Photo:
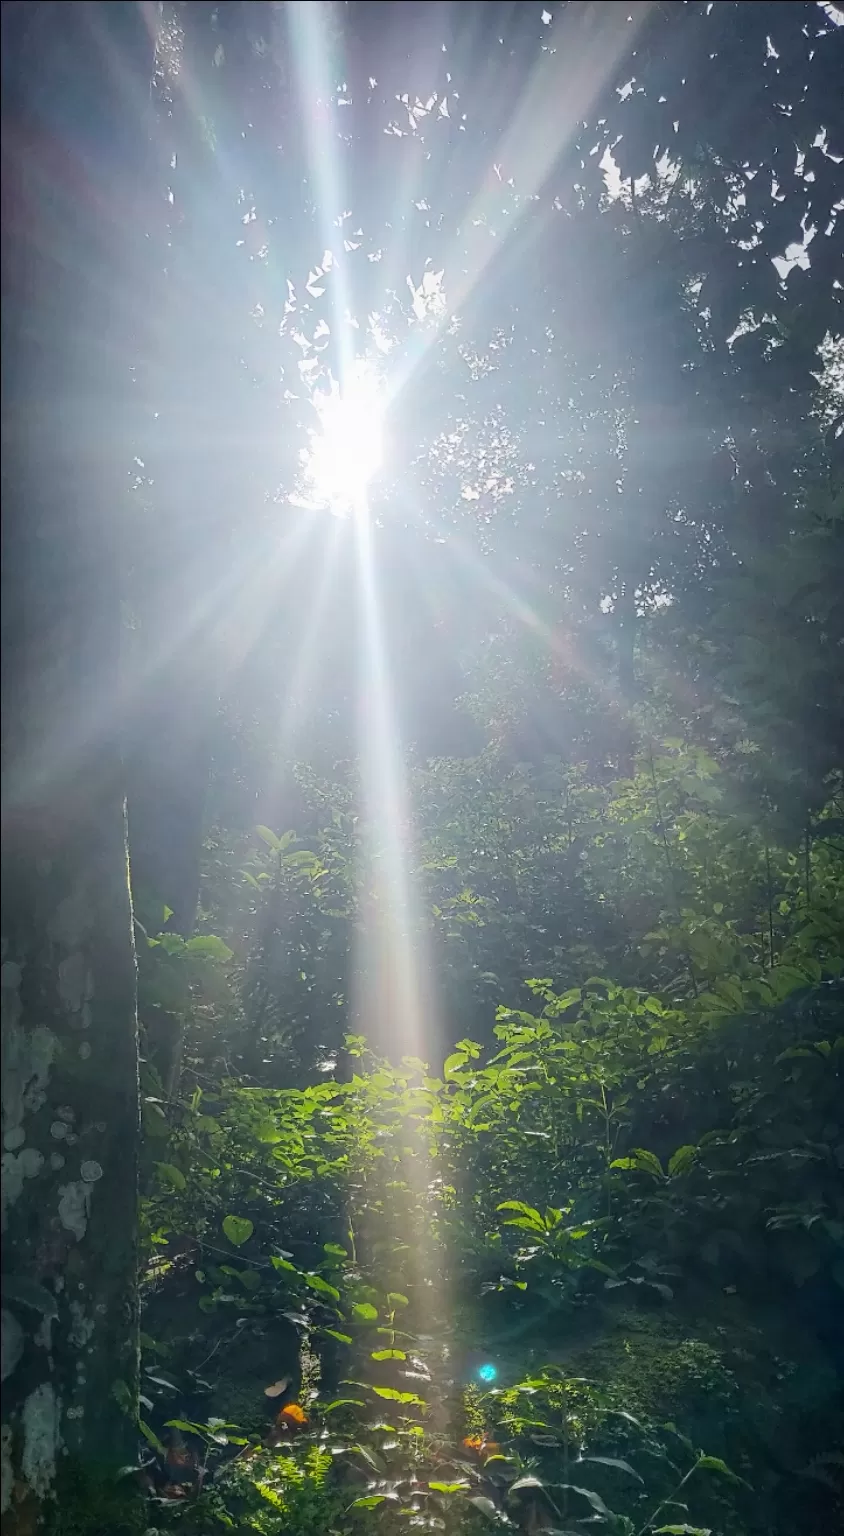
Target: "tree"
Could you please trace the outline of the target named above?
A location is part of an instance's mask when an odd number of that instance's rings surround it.
[[[120,589],[114,518],[123,492],[130,291],[121,209],[130,206],[140,111],[124,90],[127,78],[142,97],[146,33],[134,6],[5,6],[3,10],[3,715],[2,990],[3,1016],[3,1530],[27,1532],[45,1523],[57,1480],[68,1469],[113,1469],[132,1455],[137,1382],[136,1202],[139,1119],[135,972],[121,758]]]

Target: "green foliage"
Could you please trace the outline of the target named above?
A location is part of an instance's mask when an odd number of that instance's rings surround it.
[[[413,152],[414,203],[425,216],[411,310],[377,280],[397,222],[357,187],[347,265],[368,260],[367,302],[403,385],[392,425],[392,466],[372,492],[373,571],[407,755],[408,828],[374,816],[358,749],[353,605],[318,603],[309,567],[226,697],[214,758],[198,937],[184,941],[157,918],[140,946],[147,1162],[143,1222],[152,1434],[178,1414],[214,1469],[178,1517],[268,1531],[538,1528],[798,1536],[833,1525],[839,1486],[828,1457],[842,1426],[822,1357],[839,1354],[844,1255],[841,1114],[842,913],[840,364],[836,373],[834,58],[843,36],[817,6],[714,6],[652,7],[619,56],[610,7],[581,27],[578,6],[532,19],[519,7],[488,46],[509,63],[479,83],[454,47],[423,82],[413,47],[381,61],[349,55],[349,121],[333,137],[366,151],[367,183],[405,186]],[[287,63],[275,37],[187,8],[181,46],[210,111],[198,135],[166,106],[175,205],[190,210],[161,249],[167,277],[200,261],[234,315],[232,373],[267,378],[264,337],[290,349],[286,420],[297,422],[337,351],[333,253],[305,287],[291,277],[282,315],[276,277],[295,247],[300,175],[277,170]],[[439,173],[483,122],[483,142],[510,144],[494,103],[541,100],[537,33],[543,54],[603,81],[551,165],[502,164],[476,218],[455,217]],[[379,863],[400,847],[411,892],[401,937],[428,989],[431,1063],[395,1059],[407,1020],[359,1017],[385,937]],[[262,240],[242,294],[201,183],[208,150],[238,165],[246,147],[274,168],[228,212]],[[297,693],[296,645],[319,626],[326,657],[292,775],[279,761],[278,720]],[[206,416],[206,443],[230,442],[240,396]],[[808,267],[781,279],[774,260],[813,228]],[[161,1018],[176,1019],[183,1044],[172,1072],[153,1037]],[[449,309],[427,326],[441,244]],[[267,1419],[295,1399],[308,1422],[295,1430]],[[172,361],[185,399],[197,348]],[[298,436],[291,426],[281,451],[294,483]],[[621,184],[608,195],[603,152],[611,149]],[[481,1392],[478,1366],[491,1356],[496,1384]],[[413,503],[420,527],[411,534],[395,511]],[[392,121],[396,99],[408,107],[412,133]],[[260,382],[245,407],[253,439]]]
[[[98,1531],[108,1531],[116,1536],[144,1536],[149,1524],[147,1513],[140,1504],[130,1479],[126,1477],[117,1480],[108,1472],[95,1470],[88,1464],[76,1457],[64,1459],[59,1468],[55,1503],[49,1514],[48,1530],[51,1536],[89,1536]]]
[[[311,1519],[310,1507],[324,1509],[300,1457],[319,1446],[333,1451],[336,1466],[363,1467],[365,1486],[342,1509],[384,1519],[457,1499],[462,1518],[510,1516],[510,1500],[560,1490],[566,1519],[577,1524],[588,1509],[620,1522],[638,1517],[637,1495],[619,1497],[612,1478],[626,1471],[628,1489],[642,1479],[660,1512],[667,1496],[653,1467],[674,1455],[661,1427],[667,1419],[708,1447],[681,1476],[718,1471],[729,1483],[731,1449],[752,1471],[752,1455],[740,1431],[744,1390],[715,1333],[702,1337],[681,1320],[725,1292],[748,1300],[773,1279],[784,1296],[815,1278],[836,1287],[842,1255],[841,1146],[805,1140],[799,1124],[834,1115],[841,1052],[827,1036],[837,1004],[837,983],[803,978],[798,1004],[779,1002],[748,969],[733,1006],[690,991],[682,1008],[640,990],[595,980],[560,994],[544,979],[530,984],[541,1011],[500,1009],[491,1047],[462,1040],[437,1078],[420,1063],[388,1064],[354,1041],[353,1075],[300,1090],[257,1090],[231,1082],[170,1112],[175,1142],[191,1149],[184,1190],[173,1180],[148,1202],[155,1254],[189,1237],[194,1249],[192,1295],[206,1348],[241,1351],[250,1335],[266,1339],[279,1319],[288,1320],[321,1356],[323,1378],[305,1403],[309,1426],[268,1476],[248,1464],[214,1479],[221,1498],[251,1482],[275,1513],[255,1529],[287,1531],[283,1519]],[[553,1349],[562,1362],[473,1399],[467,1388],[472,1341],[496,1338],[506,1360]],[[696,1139],[657,1153],[639,1143],[659,1122],[658,1105],[675,1102],[693,1073],[697,1090],[683,1122]],[[212,1212],[222,1199],[251,1215],[223,1215],[222,1228],[235,1250],[249,1243],[249,1257],[221,1264]],[[151,1299],[184,1268],[151,1258]],[[451,1310],[426,1302],[426,1276],[434,1277]],[[566,1341],[571,1325],[594,1336],[579,1350]],[[583,1466],[573,1482],[556,1461]],[[324,1510],[341,1496],[332,1477]],[[617,1297],[644,1310],[614,1312]],[[824,957],[834,974],[840,965],[833,946]],[[454,1359],[447,1382],[441,1352]]]

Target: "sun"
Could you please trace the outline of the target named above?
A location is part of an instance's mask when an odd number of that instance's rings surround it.
[[[366,505],[370,485],[381,465],[383,456],[383,420],[384,404],[378,379],[370,368],[361,362],[353,367],[342,388],[333,378],[327,391],[315,391],[312,401],[318,417],[318,425],[309,432],[310,443],[301,453],[304,487],[310,505],[326,508],[336,516],[347,516],[361,511]]]

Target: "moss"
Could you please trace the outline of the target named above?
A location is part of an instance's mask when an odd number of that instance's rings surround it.
[[[141,1536],[148,1528],[148,1512],[136,1481],[129,1476],[117,1481],[114,1476],[100,1473],[69,1457],[61,1464],[56,1483],[56,1500],[48,1526],[48,1536],[134,1536]]]
[[[476,1384],[470,1384],[464,1390],[462,1396],[463,1419],[466,1435],[472,1435],[483,1434],[486,1429],[489,1416],[488,1412],[484,1409],[482,1394]]]
[[[266,1397],[261,1386],[256,1386],[255,1382],[222,1377],[217,1385],[208,1412],[223,1414],[228,1423],[238,1425],[246,1434],[265,1434],[272,1422],[274,1405],[277,1411],[278,1404]]]
[[[573,1374],[587,1377],[602,1385],[615,1405],[651,1422],[675,1421],[681,1429],[699,1431],[705,1424],[720,1427],[739,1410],[740,1393],[736,1378],[727,1361],[724,1348],[710,1339],[702,1338],[694,1327],[682,1328],[676,1317],[664,1318],[633,1310],[616,1313],[609,1321],[608,1330],[581,1349],[572,1350],[566,1361]]]

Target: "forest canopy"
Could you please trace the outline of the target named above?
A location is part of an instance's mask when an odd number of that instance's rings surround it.
[[[8,4],[3,9],[3,1536],[314,1535],[510,1529],[528,1536],[816,1536],[844,1516],[844,982],[844,334],[841,320],[844,13],[832,4],[702,3],[122,3]]]

